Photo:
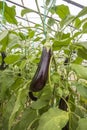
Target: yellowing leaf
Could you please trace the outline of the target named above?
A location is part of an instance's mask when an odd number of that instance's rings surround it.
[[[45,129],[50,130],[61,130],[66,124],[69,118],[68,113],[68,112],[63,111],[57,108],[50,108],[47,112],[42,115],[39,122],[39,128],[38,126],[37,130],[47,130]]]

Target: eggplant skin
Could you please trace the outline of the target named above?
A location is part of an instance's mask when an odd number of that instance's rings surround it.
[[[67,105],[65,101],[61,98],[59,104],[59,108],[65,111],[67,111]],[[61,129],[63,130],[69,130],[69,120],[66,125]],[[68,95],[65,99],[67,102],[69,98],[69,97]]]
[[[7,65],[6,65],[4,60],[6,56],[6,54],[3,50],[3,52],[1,52],[2,61],[0,66],[0,70],[4,70],[9,66]]]
[[[40,61],[38,65],[37,69],[33,78],[30,84],[30,91],[34,92],[38,92],[38,91],[42,90],[46,83],[48,78],[48,74],[50,61],[52,54],[52,53],[51,49],[46,49],[48,48],[44,47],[43,48],[41,56]]]

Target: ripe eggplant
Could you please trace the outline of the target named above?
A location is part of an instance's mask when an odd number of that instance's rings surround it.
[[[51,49],[49,49],[45,47],[43,47],[42,53],[39,64],[38,65],[37,69],[33,78],[30,85],[30,91],[33,92],[37,92],[41,90],[42,90],[46,83],[48,78],[48,74],[50,61],[52,54],[52,53]],[[28,95],[31,96],[31,93]]]
[[[3,52],[1,52],[2,61],[0,66],[0,70],[5,70],[7,66],[8,68],[8,65],[6,65],[4,60],[6,56],[6,54],[3,50]]]
[[[59,104],[59,108],[65,111],[67,111],[67,105],[65,101],[61,98]],[[69,130],[69,120],[66,125],[61,129],[63,130]],[[68,95],[65,99],[67,102],[69,98],[69,97]]]

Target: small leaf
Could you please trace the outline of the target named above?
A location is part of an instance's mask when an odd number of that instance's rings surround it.
[[[86,15],[87,13],[87,7],[84,7],[78,14],[76,17],[80,17]]]
[[[75,64],[71,64],[71,69],[75,71],[80,78],[87,79],[87,68],[81,65]]]
[[[77,92],[79,92],[79,94],[83,97],[87,99],[87,87],[83,85],[79,84],[76,85],[77,89]]]
[[[36,12],[31,9],[24,9],[21,11],[21,15],[22,17],[27,13]]]
[[[67,38],[62,40],[56,41],[54,41],[53,45],[53,49],[56,50],[58,50],[62,48],[63,47],[67,47],[69,44],[71,39],[69,38]]]
[[[28,36],[29,38],[33,38],[35,33],[35,31],[31,29],[28,29]]]
[[[0,42],[7,36],[9,32],[6,30],[0,33]]]
[[[76,28],[80,28],[81,24],[81,20],[78,18],[76,18],[74,22],[74,24]]]
[[[50,0],[46,0],[46,5],[48,6],[50,4]]]
[[[63,27],[63,26],[67,26],[73,22],[74,18],[74,16],[70,15],[68,15],[63,19],[62,20],[60,23],[60,26]]]
[[[87,49],[83,48],[79,48],[78,51],[78,53],[77,53],[79,57],[84,58],[82,59],[87,59]]]
[[[48,25],[51,26],[54,24],[55,24],[55,20],[53,18],[49,18],[48,21]]]
[[[47,104],[47,102],[43,100],[39,99],[37,101],[32,103],[31,106],[31,108],[36,109],[40,109],[46,106]]]
[[[20,55],[15,54],[11,54],[13,55],[10,55],[5,58],[5,62],[8,64],[12,64],[19,60],[20,59]]]
[[[41,116],[39,123],[39,128],[38,126],[37,130],[47,130],[45,129],[50,130],[61,130],[66,124],[69,118],[68,116],[68,112],[63,111],[57,108],[51,108]]]
[[[77,57],[73,63],[76,64],[81,64],[83,60],[81,57]]]
[[[9,37],[7,36],[9,36],[9,32],[6,30],[0,33],[0,43],[2,46],[1,50],[3,51],[7,49],[6,48],[9,42],[8,41]]]
[[[78,126],[76,130],[87,130],[87,118],[81,118],[78,123]]]
[[[87,30],[87,22],[83,24],[83,31]]]
[[[87,48],[87,41],[85,41],[81,42],[75,43],[76,45],[84,47],[86,50]]]

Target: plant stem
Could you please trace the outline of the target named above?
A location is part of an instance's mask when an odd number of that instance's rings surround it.
[[[42,22],[43,26],[44,29],[44,24],[41,13],[39,7],[37,0],[35,0],[35,1],[37,8],[38,12]]]

